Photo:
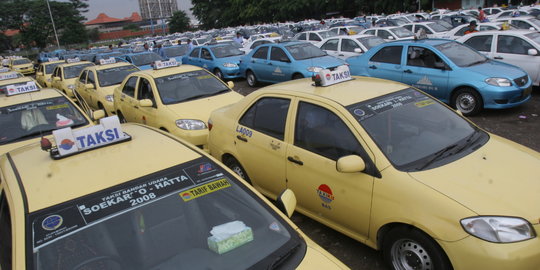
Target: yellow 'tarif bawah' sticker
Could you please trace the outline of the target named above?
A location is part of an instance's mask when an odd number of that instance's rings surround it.
[[[416,102],[415,105],[419,108],[421,108],[432,104],[436,102],[432,100],[423,100],[425,101]]]
[[[60,105],[56,105],[48,106],[47,105],[46,110],[53,110],[63,108],[68,108],[68,104],[58,104]]]
[[[226,179],[221,179],[216,181],[215,181],[190,189],[179,194],[182,198],[186,202],[213,192],[231,186]]]

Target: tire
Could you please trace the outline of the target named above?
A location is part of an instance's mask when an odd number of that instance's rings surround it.
[[[230,157],[226,160],[225,160],[224,164],[228,167],[244,180],[250,184],[251,184],[251,181],[247,173],[237,160],[233,157]]]
[[[249,69],[246,73],[246,78],[247,84],[251,87],[256,87],[258,83],[258,81],[254,73],[250,70]]]
[[[382,247],[383,257],[390,269],[399,270],[452,270],[453,268],[447,256],[439,245],[430,237],[421,231],[413,228],[403,227],[398,227],[389,231],[384,237]]]
[[[301,74],[297,73],[295,73],[292,78],[292,80],[295,80],[304,78],[305,77]]]
[[[117,115],[119,119],[120,123],[127,123],[127,121],[123,115],[119,110],[117,113]]]
[[[463,113],[463,115],[468,116],[474,115],[480,112],[483,108],[483,102],[482,98],[474,89],[468,88],[463,88],[456,91],[453,95],[451,101],[451,106],[457,109]]]
[[[223,74],[220,69],[216,68],[213,73],[214,73],[215,76],[222,80],[223,80]]]

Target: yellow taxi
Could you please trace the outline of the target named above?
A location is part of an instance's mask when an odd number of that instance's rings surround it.
[[[66,62],[62,60],[58,60],[58,58],[50,58],[49,61],[40,63],[37,69],[35,79],[44,87],[52,87],[52,74],[54,70],[57,65],[65,63]]]
[[[25,75],[29,74],[33,74],[35,72],[34,67],[34,65],[32,61],[26,58],[12,58],[7,66],[13,71],[19,72]]]
[[[214,111],[210,119],[209,149],[211,154],[229,166],[265,195],[273,199],[285,188],[292,189],[298,200],[298,211],[371,247],[382,251],[383,257],[391,269],[537,269],[540,264],[540,196],[539,153],[481,129],[429,95],[403,84],[381,79],[351,76],[345,65],[333,71],[323,70],[312,79],[296,80],[259,89],[234,105]]]
[[[212,110],[237,102],[242,96],[231,89],[235,85],[231,82],[226,84],[204,69],[189,65],[181,65],[173,59],[166,61],[157,61],[154,65],[154,69],[136,72],[126,77],[121,85],[115,89],[113,98],[115,109],[121,121],[137,122],[149,125],[171,133],[182,138],[203,149],[207,149],[207,138],[208,134],[207,121]]]
[[[109,115],[115,114],[113,99],[113,95],[114,89],[120,85],[125,77],[130,74],[139,70],[137,67],[129,63],[123,62],[116,63],[114,58],[108,59],[101,59],[100,65],[94,66],[89,66],[83,69],[79,77],[75,83],[75,88],[77,92],[87,103],[92,109],[103,109]]]
[[[45,141],[16,149],[0,157],[0,269],[11,269],[188,269],[348,269],[344,265],[302,233],[289,219],[263,197],[215,160],[198,149],[175,137],[147,126],[136,124],[120,125],[117,116],[101,119],[99,125],[76,131],[66,128],[55,132],[55,143]],[[289,190],[284,192],[281,202],[289,215],[294,209],[294,194]]]
[[[80,61],[76,58],[74,59],[67,59],[66,63],[57,65],[54,69],[52,75],[52,81],[51,86],[60,90],[69,97],[75,100],[75,97],[73,91],[75,88],[75,83],[79,76],[82,70],[86,67],[95,65],[94,63],[86,61]]]

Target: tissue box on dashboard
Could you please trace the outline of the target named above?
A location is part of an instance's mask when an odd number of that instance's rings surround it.
[[[234,249],[247,243],[253,240],[253,235],[251,227],[244,226],[242,230],[237,232],[233,234],[219,236],[213,235],[208,238],[208,245],[211,250],[219,254],[222,254]]]

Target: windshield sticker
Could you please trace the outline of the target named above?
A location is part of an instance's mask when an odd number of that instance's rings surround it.
[[[185,202],[198,198],[211,193],[218,190],[229,187],[231,186],[229,182],[225,179],[221,179],[216,181],[196,187],[186,191],[179,194]]]
[[[330,204],[333,202],[334,198],[333,192],[329,186],[325,184],[321,184],[316,190],[318,195],[322,201],[322,207],[326,208],[330,210],[331,210],[331,208]]]
[[[199,80],[208,79],[210,79],[213,77],[211,75],[203,75],[205,76],[201,76],[195,77]]]
[[[57,121],[56,123],[56,127],[62,127],[69,126],[74,124],[74,122],[73,120],[59,114],[56,114]]]
[[[424,100],[422,101],[416,102],[415,105],[416,107],[420,108],[428,106],[433,104],[436,102],[433,100]]]
[[[46,107],[46,110],[55,110],[63,108],[67,108],[69,107],[68,104],[64,103],[66,104],[61,104],[57,105],[49,106]]]
[[[7,113],[11,113],[19,111],[37,109],[35,108],[51,105],[55,104],[51,101],[45,101],[43,102],[36,102],[28,104],[20,105],[15,106],[7,108]]]
[[[187,201],[232,186],[216,164],[202,158],[183,164],[134,180],[115,188],[99,192],[82,198],[68,206],[61,206],[60,210],[50,209],[33,220],[34,249],[54,240],[65,236],[88,225],[139,207],[166,196],[180,194],[183,200]],[[190,198],[184,197],[183,193],[188,193]]]
[[[269,229],[273,231],[280,232],[281,229],[280,228],[277,222],[273,222],[269,225]]]

